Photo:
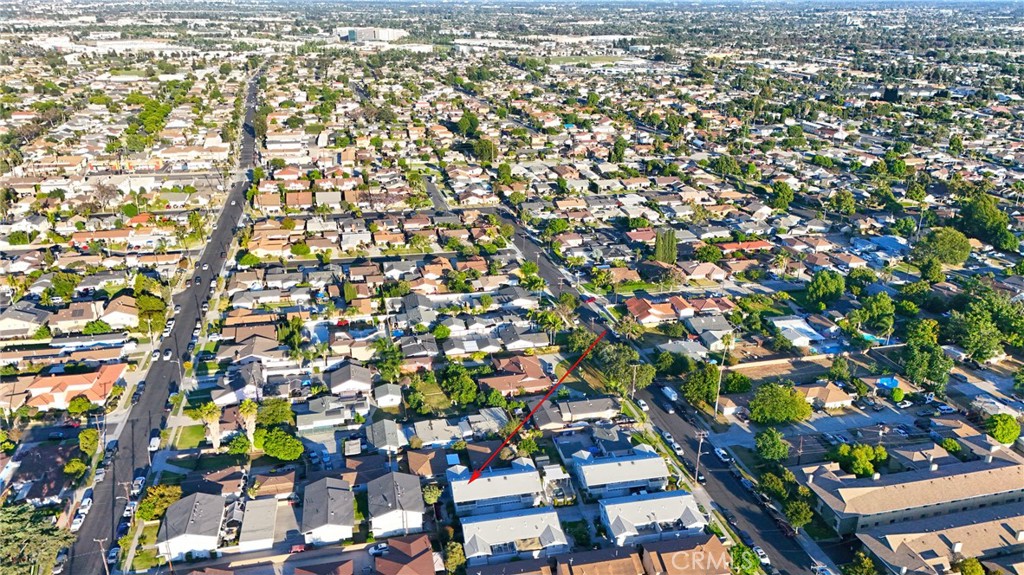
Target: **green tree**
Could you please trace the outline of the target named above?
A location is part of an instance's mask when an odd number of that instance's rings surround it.
[[[466,563],[466,558],[463,545],[455,541],[449,541],[445,547],[445,557],[444,562],[447,572],[451,575],[453,575],[463,568]]]
[[[215,451],[219,449],[221,440],[221,433],[220,422],[222,414],[221,408],[211,401],[199,406],[193,413],[193,417],[202,422],[205,427],[206,434],[206,438],[212,445]]]
[[[855,556],[852,562],[843,566],[841,570],[843,575],[879,575],[878,569],[873,560],[863,552],[858,551]]]
[[[294,423],[295,418],[290,401],[284,398],[264,398],[259,406],[257,416],[257,424],[261,426],[290,425]]]
[[[905,396],[905,392],[899,387],[894,387],[891,392],[891,400],[896,403],[903,401]]]
[[[250,453],[254,446],[253,442],[248,439],[245,434],[236,434],[229,440],[227,448],[227,453],[234,455],[245,455]]]
[[[147,521],[156,520],[162,518],[168,507],[182,498],[182,489],[179,485],[163,484],[157,484],[149,487],[146,491],[146,495],[139,503],[136,512],[136,516],[143,521]]]
[[[827,377],[832,380],[845,382],[850,380],[851,374],[849,368],[848,362],[845,357],[837,356],[833,361],[827,373]]]
[[[656,232],[654,258],[658,261],[671,264],[675,264],[678,257],[678,248],[674,229],[668,229]]]
[[[449,327],[443,324],[439,324],[433,328],[432,333],[437,341],[442,341],[447,339],[451,336],[451,331]]]
[[[258,421],[259,412],[260,406],[254,401],[250,399],[245,399],[240,404],[238,410],[238,416],[242,425],[247,441],[251,445],[254,441],[254,436]]]
[[[809,504],[805,501],[801,499],[787,501],[784,507],[784,513],[791,526],[795,529],[799,529],[811,522],[813,518],[813,512]]]
[[[738,543],[729,548],[731,570],[736,575],[755,575],[760,572],[760,563],[758,558],[752,549],[742,544]]]
[[[723,253],[720,248],[712,244],[705,244],[695,250],[694,256],[697,261],[705,262],[716,263],[723,258]]]
[[[845,281],[842,275],[837,272],[829,270],[821,270],[814,275],[807,289],[807,296],[810,301],[819,304],[819,308],[824,309],[824,305],[832,302],[840,298],[845,289]]]
[[[0,506],[0,569],[4,575],[34,575],[40,573],[49,573],[59,549],[71,545],[76,537],[65,529],[57,527],[43,509],[36,510],[30,505],[7,505]]]
[[[968,558],[961,561],[955,566],[961,575],[985,575],[986,571],[980,561],[976,558]]]
[[[440,499],[442,492],[440,488],[435,484],[431,484],[424,486],[422,491],[424,502],[428,505],[434,505]]]
[[[963,201],[961,207],[958,227],[966,234],[988,243],[1001,251],[1015,251],[1019,244],[1019,239],[1009,230],[1010,222],[1009,216],[999,208],[996,198],[986,193],[979,193]]]
[[[856,211],[856,202],[852,193],[848,190],[840,190],[829,199],[830,208],[835,211],[845,215],[853,215]]]
[[[793,201],[795,197],[795,193],[789,184],[783,181],[778,181],[772,184],[772,189],[769,204],[773,209],[780,210],[787,210],[789,206]]]
[[[246,250],[247,251],[240,251],[237,257],[237,261],[240,266],[247,267],[252,267],[260,264],[261,261],[259,257],[253,254]]]
[[[84,396],[80,395],[72,398],[69,403],[67,409],[68,414],[75,417],[79,417],[85,413],[92,410],[95,406],[89,399]]]
[[[904,374],[910,382],[916,385],[922,385],[938,393],[944,392],[949,373],[953,366],[953,360],[948,357],[937,344],[913,343],[908,341],[903,350],[904,368]]]
[[[89,322],[84,327],[82,333],[85,335],[95,335],[111,333],[113,331],[110,325],[101,319],[97,319]]]
[[[477,386],[468,372],[465,367],[460,364],[452,363],[446,368],[439,382],[440,387],[454,403],[461,405],[468,405],[476,401],[478,390]]]
[[[964,311],[953,310],[947,327],[947,331],[951,340],[962,348],[972,358],[978,361],[984,361],[1003,353],[1002,341],[1003,335],[995,323],[991,313],[980,302],[971,302]]]
[[[1010,445],[1019,438],[1021,431],[1021,427],[1018,421],[1010,414],[1001,413],[993,415],[987,419],[985,425],[987,434],[1000,443]]]
[[[927,235],[914,245],[911,256],[914,261],[924,261],[933,257],[943,264],[952,265],[959,265],[966,261],[971,251],[970,242],[964,234],[953,228],[945,227],[931,228]]]
[[[77,480],[83,476],[89,467],[79,458],[70,459],[64,466],[63,469],[64,474]]]
[[[301,441],[280,427],[274,427],[267,431],[263,443],[263,450],[267,455],[283,461],[293,461],[301,457],[304,451],[304,446]]]
[[[724,394],[747,393],[752,389],[752,379],[744,374],[730,370],[724,378],[721,392]]]
[[[94,428],[86,428],[88,429],[81,430],[78,436],[79,448],[84,457],[91,458],[97,451],[99,444],[99,431]]]
[[[755,445],[758,453],[764,460],[774,462],[780,462],[788,458],[790,446],[788,442],[785,441],[781,432],[774,428],[769,428],[755,435]]]
[[[961,452],[962,448],[960,444],[956,439],[949,437],[944,438],[940,444],[942,448],[952,455],[956,455]]]
[[[790,381],[785,384],[779,383],[767,383],[760,386],[749,404],[751,420],[763,424],[778,424],[804,420],[810,416],[812,411],[811,407],[800,393],[794,389]]]
[[[478,160],[484,163],[489,163],[494,161],[498,153],[497,146],[492,140],[484,138],[479,138],[473,142],[472,148],[473,154]]]

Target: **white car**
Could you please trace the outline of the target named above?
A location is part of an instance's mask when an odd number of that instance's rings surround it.
[[[100,467],[95,471],[94,480],[94,484],[102,482],[105,478],[106,472],[105,468]]]
[[[683,449],[681,445],[677,442],[674,441],[671,443],[671,447],[674,453],[679,456],[683,456]]]
[[[204,271],[209,269],[209,264],[207,263],[203,263],[202,266],[202,268]]]
[[[167,361],[171,360],[173,354],[172,350],[169,348],[164,351],[163,358],[166,362]]]
[[[86,496],[81,502],[79,506],[79,513],[86,515],[90,512],[93,504],[93,500],[92,497]]]
[[[129,501],[125,508],[124,513],[123,511],[122,517],[126,518],[130,518],[134,513],[137,506],[137,502],[133,501]]]
[[[718,459],[724,463],[731,463],[732,459],[730,455],[724,450],[720,448],[715,448],[714,452]]]
[[[236,204],[236,200],[232,200],[231,203],[232,206],[235,206]]]
[[[73,519],[71,523],[69,528],[71,533],[75,533],[79,531],[83,523],[85,518],[84,514],[78,513]]]
[[[368,552],[371,556],[378,557],[386,555],[389,553],[389,545],[383,542],[382,543],[378,543],[368,548]]]
[[[173,309],[173,313],[176,315],[180,313],[182,308],[180,304],[176,304]]]
[[[674,438],[670,432],[666,431],[662,431],[662,436],[666,443],[675,443]]]
[[[649,411],[649,407],[647,403],[642,399],[638,399],[637,404],[642,411],[647,412]]]
[[[160,358],[160,354],[159,350],[154,350],[151,355],[152,362],[153,361],[158,361]]]
[[[765,566],[769,566],[771,564],[768,556],[762,548],[758,546],[754,546],[752,549],[757,556],[761,564]]]

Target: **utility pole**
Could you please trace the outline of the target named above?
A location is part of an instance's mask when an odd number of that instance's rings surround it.
[[[106,540],[106,538],[102,538],[100,539],[93,539],[98,545],[100,552],[104,568],[106,575],[110,575],[110,570],[109,565],[107,561],[106,552],[104,549],[103,544]]]
[[[635,392],[636,378],[636,371],[640,364],[633,364],[632,369],[632,383],[631,387],[630,400],[633,401]]]
[[[695,465],[694,478],[695,482],[699,475],[699,471],[702,453],[702,446],[703,442],[708,436],[708,432],[704,430],[699,430],[695,433],[698,439],[698,448],[697,453],[695,457]]]
[[[800,465],[803,451],[803,446],[804,436],[802,435],[801,434],[797,452],[798,453],[797,464],[798,465]]]

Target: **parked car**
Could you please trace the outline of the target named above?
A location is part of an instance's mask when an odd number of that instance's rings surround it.
[[[77,513],[74,517],[69,527],[70,533],[77,533],[80,529],[85,519],[85,515],[81,513]]]
[[[673,441],[671,444],[671,447],[674,453],[679,456],[682,456],[684,452],[683,451],[683,447],[677,442]]]
[[[596,297],[594,296],[585,296],[581,301],[588,304],[596,302]]]
[[[138,504],[137,502],[133,501],[129,501],[126,506],[123,512],[122,517],[129,518],[133,516]]]
[[[93,482],[98,483],[102,482],[105,478],[106,472],[106,468],[101,467],[96,469]]]
[[[647,403],[642,399],[638,399],[637,404],[640,409],[645,412],[649,412],[649,407]]]
[[[108,552],[106,559],[107,564],[116,564],[120,557],[120,547],[112,547]]]
[[[378,543],[368,548],[368,553],[372,556],[376,557],[380,557],[385,555],[389,553],[389,547],[387,543],[381,542],[383,543]]]
[[[724,450],[720,448],[715,448],[714,451],[715,454],[720,461],[727,464],[732,463],[732,457]]]
[[[752,549],[757,556],[760,562],[764,566],[770,565],[770,560],[768,556],[764,550],[759,546],[754,546]]]
[[[59,575],[63,573],[69,556],[69,549],[65,547],[58,551],[58,553],[54,561],[54,564],[51,571],[51,575]]]
[[[132,484],[130,493],[132,497],[136,497],[141,494],[145,486],[146,482],[146,477],[140,476],[134,479]]]
[[[173,354],[172,349],[168,348],[164,350],[163,356],[164,361],[168,361],[172,359]]]

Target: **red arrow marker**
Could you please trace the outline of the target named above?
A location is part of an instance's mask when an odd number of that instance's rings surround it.
[[[488,467],[493,460],[510,441],[512,437],[516,435],[527,421],[532,418],[542,405],[549,399],[562,383],[579,365],[605,336],[608,330],[604,330],[569,369],[549,390],[542,399],[520,422],[512,432],[502,443],[498,448],[494,450],[482,466],[473,472],[469,481],[471,483],[480,477],[481,473]]]

